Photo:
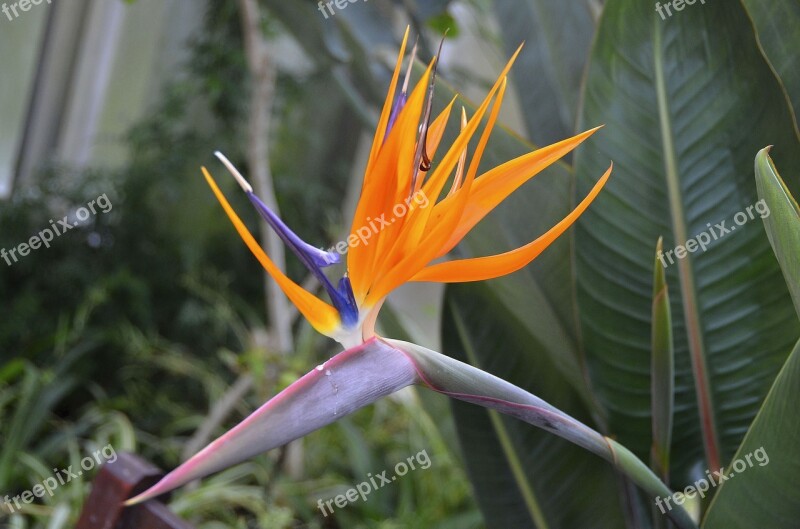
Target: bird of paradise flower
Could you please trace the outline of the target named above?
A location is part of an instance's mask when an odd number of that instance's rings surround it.
[[[406,30],[368,158],[361,193],[351,225],[351,234],[372,220],[389,216],[397,203],[407,204],[406,213],[381,228],[368,243],[352,246],[347,253],[346,272],[334,285],[322,269],[340,261],[341,254],[319,249],[301,240],[255,195],[249,183],[223,155],[215,153],[239,183],[259,213],[322,284],[332,303],[322,300],[293,281],[271,261],[228,202],[209,172],[203,167],[204,177],[243,241],[315,330],[340,342],[345,350],[306,374],[143,493],[125,502],[131,506],[295,440],[408,385],[417,384],[455,398],[506,413],[560,436],[604,458],[656,497],[672,493],[632,452],[528,392],[490,374],[418,345],[375,335],[375,320],[386,297],[403,283],[420,281],[449,283],[486,280],[510,274],[529,264],[579,218],[601,191],[612,171],[611,165],[574,210],[541,236],[526,245],[498,255],[438,262],[456,246],[477,223],[524,183],[572,150],[597,131],[598,127],[516,158],[478,175],[479,164],[498,116],[507,85],[506,76],[522,47],[513,55],[471,118],[462,107],[460,132],[434,167],[433,163],[455,100],[431,121],[431,107],[437,57],[433,59],[412,91],[408,92],[411,63],[399,95],[395,97],[408,38]],[[668,514],[679,528],[692,528],[696,525],[685,511],[677,508]],[[468,164],[468,145],[489,113]],[[409,198],[420,194],[435,199],[432,206],[424,207]]]

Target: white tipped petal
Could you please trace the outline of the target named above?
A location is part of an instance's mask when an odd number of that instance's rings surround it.
[[[219,151],[215,151],[215,155],[223,164],[234,177],[242,188],[246,193],[252,193],[253,189],[252,187],[234,165],[230,162],[226,156]]]
[[[403,84],[402,89],[402,93],[406,94],[408,90],[412,68],[416,58],[417,52],[417,47],[419,43],[415,42],[410,58]]]

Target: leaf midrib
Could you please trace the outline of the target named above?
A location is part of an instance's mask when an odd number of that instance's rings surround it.
[[[691,265],[691,257],[688,255],[677,262],[688,343],[695,383],[704,447],[709,468],[716,469],[720,468],[720,450],[706,360],[707,352],[703,342],[694,275]],[[677,165],[677,158],[673,141],[673,129],[668,106],[662,52],[662,31],[658,19],[654,16],[654,33],[653,50],[655,81],[666,179],[674,239],[676,245],[685,245],[688,237]]]

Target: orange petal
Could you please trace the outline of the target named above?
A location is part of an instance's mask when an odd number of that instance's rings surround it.
[[[424,253],[428,260],[419,265],[424,266],[441,253],[440,249],[449,239],[460,223],[463,212],[471,194],[471,191],[480,162],[500,112],[507,85],[507,79],[503,78],[486,125],[482,133],[470,162],[463,184],[456,191],[446,207],[435,209],[424,230],[425,235],[419,244],[425,249]],[[416,272],[402,263],[397,267],[403,270],[406,280]]]
[[[340,318],[337,310],[301,287],[283,273],[266,254],[233,209],[207,170],[203,166],[202,171],[208,184],[212,190],[242,239],[264,268],[274,279],[281,289],[316,330],[323,334],[328,335],[340,325]]]
[[[371,166],[384,142],[386,130],[393,106],[397,84],[411,26],[407,26],[401,45],[389,88],[379,120],[370,153],[367,169]]]
[[[479,165],[499,114],[507,85],[507,78],[504,77],[485,127],[482,133],[471,160],[463,183],[455,192],[453,197],[446,208],[440,208],[443,213],[442,218],[437,218],[436,211],[429,221],[425,231],[430,234],[423,239],[422,244],[430,244],[440,248],[460,223],[464,209],[472,193],[472,189]]]
[[[348,251],[347,264],[356,301],[360,305],[366,294],[380,243],[387,235],[382,229],[375,233],[370,229],[370,220],[380,218],[384,213],[387,220],[391,218],[397,180],[399,172],[404,170],[409,172],[412,164],[417,129],[425,96],[425,92],[433,63],[432,62],[410,95],[404,108],[398,115],[391,131],[368,173],[365,176],[365,181],[352,223],[350,233],[357,234],[359,230],[369,230],[370,240],[365,244],[355,244]]]
[[[429,281],[446,283],[476,281],[491,279],[512,273],[522,268],[535,258],[570,227],[592,202],[601,190],[610,176],[613,167],[613,163],[590,192],[572,212],[544,234],[530,243],[514,250],[498,255],[466,259],[440,263],[427,267],[415,275],[410,281]]]
[[[417,206],[411,199],[409,190],[414,168],[411,164],[406,162],[412,162],[412,158],[408,157],[404,160],[398,160],[396,164],[398,168],[398,185],[395,193],[394,200],[391,204],[386,204],[386,215],[385,220],[389,221],[389,225],[380,230],[380,245],[376,250],[376,256],[384,255],[395,243],[407,220]],[[456,99],[455,96],[448,105],[434,120],[429,128],[427,138],[427,152],[429,157],[432,161],[445,130],[451,110]],[[403,214],[399,215],[393,210],[396,205],[403,205]],[[421,186],[423,177],[417,179],[417,189]],[[374,263],[377,264],[383,260],[376,257]]]
[[[467,155],[467,149],[465,148],[462,153],[461,157],[459,159],[454,178],[448,196],[451,196],[460,188],[463,177]],[[460,130],[464,129],[467,123],[466,110],[462,105],[461,121]]]
[[[434,119],[429,128],[426,146],[427,153],[431,159],[433,159],[446,127],[452,107],[457,99],[455,95],[450,102],[440,114]]]
[[[497,94],[490,114],[469,167],[464,183],[454,196],[455,199],[448,210],[444,210],[441,218],[429,220],[423,233],[427,233],[420,242],[410,246],[399,246],[387,260],[391,267],[377,281],[367,297],[367,305],[375,303],[395,288],[405,282],[426,265],[438,254],[441,247],[448,239],[458,224],[476,174],[478,165],[498,116],[507,85],[506,78],[502,77],[497,88]],[[477,113],[473,120],[473,127],[481,116]],[[406,244],[412,241],[406,238]],[[494,90],[489,94],[494,96]]]
[[[504,67],[495,83],[464,129],[458,135],[446,154],[423,187],[424,194],[433,200],[438,198],[451,172],[456,165],[461,154],[476,131],[491,101],[503,82],[508,72],[514,63],[522,48],[521,45]]]
[[[448,241],[436,257],[440,257],[454,248],[473,227],[506,198],[523,184],[575,148],[601,127],[597,127],[572,137],[516,158],[486,172],[475,180],[468,201],[458,225]],[[447,209],[453,199],[449,196],[435,207]]]
[[[434,160],[436,152],[443,136],[451,111],[452,107],[456,100],[456,95],[447,106],[432,122],[428,130],[426,145],[426,151],[430,160]],[[404,189],[398,197],[396,202],[400,202],[410,194],[408,189]],[[418,191],[421,187],[424,179],[422,173],[417,180],[414,192]]]
[[[373,171],[374,164],[384,146],[386,130],[393,106],[396,90],[409,33],[411,27],[407,27],[398,55],[395,67],[373,140],[362,186],[360,199],[354,215],[351,232],[364,225],[367,217],[366,206],[372,199],[371,195],[379,191],[380,187],[375,185],[372,179],[377,178]],[[352,285],[354,292],[359,300],[359,293],[365,289],[364,269],[368,268],[371,257],[370,252],[352,251],[356,248],[349,250],[347,255],[348,268],[351,272]]]
[[[449,176],[461,157],[461,155],[479,126],[484,115],[496,93],[504,83],[505,75],[510,69],[521,50],[521,45],[505,66],[500,76],[472,117],[458,135],[423,186],[421,191],[424,197],[433,202],[437,200]],[[385,274],[387,268],[401,260],[409,250],[418,247],[433,212],[437,208],[431,207],[411,209],[406,215],[406,225],[399,239],[391,249],[383,254],[383,269]],[[444,210],[439,208],[439,212]]]
[[[385,196],[385,200],[380,211],[388,214],[393,206],[409,196],[411,180],[414,169],[413,165],[418,143],[418,132],[428,89],[430,76],[433,69],[436,58],[434,58],[409,96],[405,106],[398,117],[390,134],[391,139],[399,139],[401,146],[396,156],[383,160],[395,170],[394,193]],[[381,182],[383,186],[388,186],[388,182]],[[377,162],[374,166],[379,173]]]

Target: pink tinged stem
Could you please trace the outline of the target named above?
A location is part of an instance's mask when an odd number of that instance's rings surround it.
[[[608,460],[612,453],[604,436],[534,395],[496,376],[454,359],[414,344],[397,340],[385,340],[390,344],[408,354],[415,364],[421,381],[428,388],[456,399],[461,400],[496,410],[534,425],[564,438]]]
[[[385,396],[414,383],[417,379],[416,369],[408,357],[382,341],[375,339],[342,352],[311,371],[270,400],[236,426],[217,439],[163,478],[156,485],[124,503],[133,505],[173,490],[189,482],[245,461],[252,457],[295,440],[327,425]]]

